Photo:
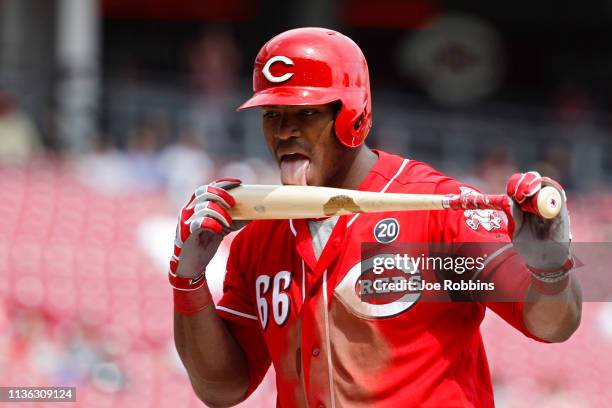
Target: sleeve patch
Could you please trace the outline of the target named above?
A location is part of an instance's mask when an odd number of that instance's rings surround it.
[[[503,221],[496,210],[487,209],[483,210],[468,210],[464,211],[465,222],[472,230],[477,231],[480,227],[489,232],[499,229],[501,229]],[[461,194],[470,195],[476,195],[481,194],[476,191],[468,187],[460,186]]]

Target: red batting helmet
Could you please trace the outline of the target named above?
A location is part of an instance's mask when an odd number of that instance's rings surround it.
[[[365,139],[372,125],[371,98],[367,62],[361,50],[351,39],[340,33],[329,29],[308,27],[290,30],[275,36],[263,46],[256,57],[253,74],[253,85],[254,95],[237,110],[259,106],[272,105],[317,105],[340,101],[341,108],[335,120],[335,132],[340,142],[349,147],[359,146]]]

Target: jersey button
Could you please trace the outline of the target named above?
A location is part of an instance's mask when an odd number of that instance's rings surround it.
[[[318,405],[318,408],[325,408],[325,405],[321,403]]]
[[[320,349],[318,347],[314,347],[312,350],[312,354],[315,358],[316,357],[320,354]]]

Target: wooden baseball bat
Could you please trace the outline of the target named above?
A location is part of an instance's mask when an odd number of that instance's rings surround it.
[[[489,209],[502,210],[510,198],[505,195],[465,194],[449,195],[384,193],[312,186],[256,185],[242,185],[229,191],[236,200],[236,205],[229,212],[234,220],[317,218],[355,213],[418,210],[436,210],[453,209],[457,210],[478,209]],[[531,199],[539,216],[549,219],[555,217],[561,209],[562,203],[560,194],[554,187],[544,187]]]

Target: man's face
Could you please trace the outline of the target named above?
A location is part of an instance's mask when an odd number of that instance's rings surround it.
[[[337,108],[333,103],[324,105],[294,106],[279,105],[262,107],[262,114],[263,130],[268,147],[279,165],[281,172],[281,180],[283,184],[294,185],[333,185],[336,177],[342,167],[342,157],[346,155],[348,150],[337,139],[334,133],[334,122]]]

